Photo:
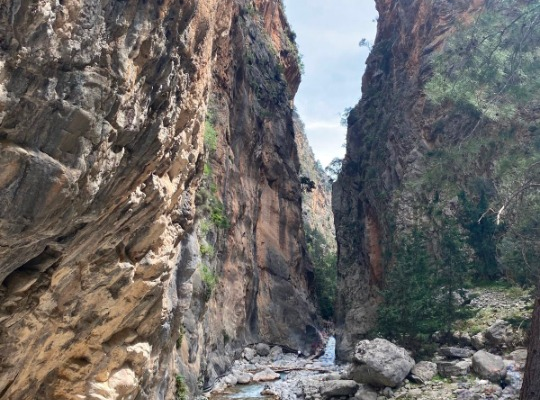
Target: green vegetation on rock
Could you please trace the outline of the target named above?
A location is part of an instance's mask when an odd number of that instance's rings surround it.
[[[176,385],[175,400],[187,400],[189,397],[189,390],[185,381],[185,378],[181,375],[176,375],[175,382]]]
[[[218,282],[218,278],[217,274],[213,271],[205,264],[201,264],[201,270],[200,268],[201,278],[204,286],[205,294],[205,301],[208,301],[211,297],[214,290]]]
[[[540,42],[540,31],[538,27],[540,20],[540,5],[535,2],[526,2],[515,0],[494,0],[486,3],[486,11],[482,12],[474,22],[468,26],[461,27],[445,47],[444,51],[435,57],[433,64],[434,72],[433,78],[426,86],[426,93],[433,102],[440,104],[450,101],[462,107],[474,109],[490,120],[497,120],[514,117],[525,109],[533,109],[538,103],[538,93],[540,89],[540,77],[537,73],[540,69],[540,50],[538,46]]]

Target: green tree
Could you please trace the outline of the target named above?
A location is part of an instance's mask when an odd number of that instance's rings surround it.
[[[470,200],[463,190],[458,196],[460,203],[460,210],[458,218],[463,228],[467,230],[468,243],[475,252],[476,258],[475,278],[480,281],[485,280],[495,280],[501,276],[496,255],[497,251],[496,246],[496,234],[498,231],[494,215],[481,216],[489,209],[489,203],[486,194],[481,192],[477,203]]]
[[[540,4],[535,1],[509,0],[491,0],[486,2],[485,9],[471,25],[461,27],[445,46],[444,50],[436,55],[433,60],[434,75],[425,88],[428,98],[437,104],[452,102],[478,112],[484,117],[491,120],[497,120],[514,117],[516,113],[534,109],[539,103],[538,93],[540,89],[540,56],[538,44],[540,41]]]
[[[314,281],[315,291],[318,303],[318,307],[322,317],[327,320],[332,320],[334,313],[334,306],[337,283],[337,258],[336,254],[328,249],[329,247],[321,233],[317,229],[313,229],[306,223],[305,228],[306,240],[309,254],[314,266]]]
[[[419,353],[425,350],[435,332],[450,332],[452,323],[463,314],[462,309],[455,299],[455,295],[462,289],[466,279],[468,267],[463,252],[463,246],[457,226],[444,221],[434,236],[435,244],[429,242],[418,226],[410,235],[405,236],[400,244],[396,254],[396,261],[386,275],[384,287],[381,293],[383,301],[378,310],[378,325],[376,333],[396,341],[408,348]]]

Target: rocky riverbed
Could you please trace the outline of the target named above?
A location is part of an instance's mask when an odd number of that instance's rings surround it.
[[[392,398],[408,400],[413,399],[427,400],[446,399],[470,400],[491,399],[518,399],[527,352],[523,347],[525,322],[516,323],[516,318],[526,320],[531,300],[528,293],[495,289],[479,289],[471,292],[468,301],[476,311],[477,317],[460,323],[450,343],[440,343],[438,350],[431,360],[415,362],[407,351],[383,339],[366,340],[359,342],[356,348],[352,364],[335,365],[334,361],[335,340],[330,338],[325,354],[317,359],[308,359],[296,353],[288,353],[278,346],[271,346],[261,343],[244,349],[241,359],[236,361],[230,373],[217,382],[211,395],[212,399],[247,399],[265,397],[287,400],[303,399],[308,400],[335,399],[380,400]]]

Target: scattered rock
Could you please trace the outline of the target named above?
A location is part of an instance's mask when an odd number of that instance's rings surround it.
[[[377,400],[378,395],[376,391],[372,388],[366,385],[359,385],[359,387],[354,397],[354,399],[359,400]]]
[[[346,396],[348,397],[354,395],[357,391],[359,386],[358,383],[353,380],[334,380],[332,381],[325,382],[321,388],[321,393],[325,398],[340,396]]]
[[[442,354],[448,358],[460,359],[467,358],[471,357],[475,352],[474,350],[466,348],[444,346],[446,347],[441,347],[439,351]]]
[[[471,343],[474,349],[479,350],[481,350],[485,348],[486,343],[485,334],[481,332],[471,337]]]
[[[249,384],[253,379],[253,375],[248,373],[238,372],[235,375],[238,384]]]
[[[427,382],[432,380],[437,373],[437,364],[427,361],[423,361],[416,364],[413,368],[411,372],[411,376],[410,376],[413,381],[425,384]]]
[[[248,347],[247,346],[244,350],[244,358],[248,361],[252,361],[254,357],[255,357],[257,353],[256,350]]]
[[[327,374],[322,377],[323,382],[324,381],[337,380],[341,380],[343,379],[340,373],[336,372],[332,372],[334,373]]]
[[[510,325],[505,321],[501,320],[497,320],[494,324],[487,329],[485,333],[485,337],[488,343],[494,346],[498,346],[511,343],[513,338],[512,335],[512,329]]]
[[[256,351],[259,356],[268,356],[270,353],[270,346],[264,343],[260,343],[256,345],[255,348]]]
[[[263,382],[276,380],[280,378],[280,375],[275,372],[271,369],[270,368],[266,368],[266,369],[257,373],[253,376],[253,381],[256,382]]]
[[[527,355],[527,349],[517,349],[509,354],[507,357],[510,361],[511,360],[515,361],[516,365],[520,370],[524,369],[526,363]]]
[[[413,359],[409,355],[405,349],[401,348],[386,340],[378,338],[371,341],[365,340],[358,343],[353,359],[353,364],[351,370],[351,378],[360,383],[368,384],[378,387],[395,387],[401,383],[409,373],[415,364]]]
[[[385,387],[381,393],[383,396],[389,399],[394,397],[394,393],[390,387]]]
[[[462,376],[467,375],[470,371],[471,365],[471,361],[462,360],[464,361],[441,361],[437,362],[437,368],[439,375],[447,378],[457,376]]]
[[[473,356],[472,361],[472,366],[474,371],[477,375],[481,377],[489,380],[492,382],[498,382],[506,376],[506,369],[502,358],[499,356],[491,354],[483,350],[480,350]]]
[[[279,359],[283,356],[283,351],[281,347],[279,346],[276,346],[272,347],[269,353],[269,356],[273,362]]]
[[[224,382],[229,386],[233,386],[237,384],[238,382],[238,381],[237,377],[233,374],[230,374],[223,378],[223,382]]]

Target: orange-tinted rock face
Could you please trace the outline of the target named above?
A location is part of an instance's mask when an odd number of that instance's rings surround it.
[[[212,162],[217,182],[232,228],[219,234],[219,267],[222,274],[205,325],[213,337],[230,335],[229,351],[253,338],[299,346],[306,344],[306,328],[313,329],[302,243],[296,152],[288,106],[299,81],[299,73],[280,31],[287,25],[276,1],[260,1],[253,17],[240,16],[243,2],[205,0],[128,2],[67,0],[35,3],[8,1],[0,6],[0,283],[0,397],[12,399],[128,399],[170,399],[175,389],[176,348],[182,316],[190,304],[192,285],[189,279],[200,263],[198,243],[191,232],[194,215],[194,193],[203,167],[202,134],[210,86],[219,108],[220,147]],[[271,53],[261,39],[253,50],[259,67],[250,73],[246,55],[250,48],[250,23],[261,14],[276,50]],[[264,83],[278,78],[276,54],[286,77],[267,91]],[[292,335],[285,323],[291,319],[298,322]],[[262,117],[263,107],[272,117]]]
[[[353,347],[375,324],[379,288],[384,279],[385,269],[391,262],[391,242],[395,231],[414,224],[413,203],[422,202],[421,195],[405,185],[423,172],[421,162],[425,152],[444,143],[445,138],[435,141],[430,137],[433,122],[441,115],[434,115],[427,107],[422,88],[429,75],[429,58],[433,51],[440,48],[446,38],[461,20],[465,22],[482,6],[482,1],[473,2],[457,0],[451,1],[411,0],[405,1],[377,0],[379,16],[376,42],[367,62],[367,68],[363,80],[363,98],[350,114],[346,156],[342,172],[333,190],[333,200],[338,246],[338,292],[336,319],[338,331],[338,353],[341,358],[348,358]],[[469,122],[464,118],[455,131],[464,132]]]
[[[199,225],[212,225],[209,232],[199,233],[200,245],[212,245],[213,255],[202,254],[202,263],[217,274],[218,282],[209,299],[205,300],[204,279],[200,270],[194,278],[194,294],[189,313],[183,320],[186,332],[182,346],[185,352],[181,359],[181,367],[193,385],[196,377],[189,371],[199,371],[208,386],[228,368],[238,350],[246,344],[260,341],[279,344],[308,353],[312,350],[312,342],[318,339],[315,324],[316,314],[311,301],[310,266],[306,259],[301,210],[301,192],[298,174],[299,166],[294,134],[291,104],[301,76],[293,54],[296,50],[288,36],[290,31],[278,1],[266,0],[234,8],[233,23],[216,38],[215,58],[221,61],[213,67],[214,79],[210,94],[209,117],[218,137],[216,149],[208,160],[208,191],[223,204],[228,226],[220,228],[213,225],[209,214],[199,213]]]

